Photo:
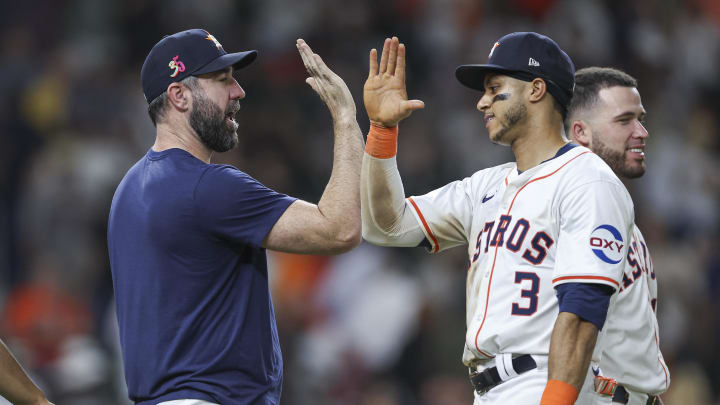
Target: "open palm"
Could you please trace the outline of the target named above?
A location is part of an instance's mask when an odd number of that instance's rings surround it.
[[[374,48],[370,51],[369,64],[369,74],[364,86],[364,104],[371,122],[386,127],[393,127],[400,121],[410,115],[413,111],[424,107],[424,103],[419,100],[408,100],[405,83],[405,44],[400,44],[397,37],[385,40],[379,66],[377,59],[377,52]]]
[[[307,43],[302,39],[298,39],[296,45],[307,71],[311,76],[305,80],[325,103],[330,111],[335,120],[343,116],[350,117],[354,120],[356,115],[356,106],[351,94],[345,82],[336,74],[328,68],[320,56],[314,53]]]

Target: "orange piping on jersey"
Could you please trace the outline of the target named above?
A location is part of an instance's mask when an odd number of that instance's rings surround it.
[[[665,388],[667,389],[669,385],[668,380],[668,373],[665,367],[661,361],[660,362],[660,358],[658,358],[658,361],[662,368],[664,372],[665,376]],[[658,343],[658,351],[659,349],[659,344],[657,341],[657,334],[655,334],[656,340],[657,345]]]
[[[590,279],[595,280],[601,280],[610,282],[619,287],[619,283],[616,281],[610,278],[601,276],[562,276],[564,277],[559,277],[552,280],[553,284],[557,282],[557,281],[568,280],[586,280]]]
[[[647,256],[644,256],[644,266],[647,270],[645,274],[646,284],[648,288],[648,293],[650,293],[650,274],[653,270],[652,260],[650,255],[648,251]],[[662,361],[658,357],[658,362],[663,370],[665,377],[665,389],[669,388],[668,376],[668,372],[665,366]],[[653,325],[654,331],[654,336],[658,352],[660,352],[659,342],[657,330]],[[648,299],[648,304],[655,317],[656,315],[650,299],[650,294],[648,294]],[[633,238],[639,240],[635,235],[634,229],[633,232]]]
[[[649,250],[647,256],[643,256],[643,264],[646,270],[645,275],[646,285],[649,293],[650,289],[650,273],[654,270],[652,267],[652,259]],[[658,363],[663,370],[665,377],[665,389],[669,388],[668,376],[668,372],[665,366],[658,356]],[[653,325],[654,333],[654,339],[659,352],[660,352],[658,335],[657,330]],[[653,313],[654,316],[658,316],[654,312],[651,299],[650,298],[650,294],[648,294],[648,299],[647,303]],[[632,239],[639,240],[640,239],[635,232],[635,229],[633,229]]]
[[[665,366],[662,361],[658,357],[658,362],[661,366],[664,372],[665,376],[665,387],[666,391],[669,386],[668,377],[668,372]],[[657,338],[657,329],[655,329],[654,332],[655,339],[658,350],[660,352],[658,336]]]
[[[667,390],[669,386],[668,381],[668,375],[667,371],[665,367],[660,360],[659,358],[658,361],[662,368],[664,372],[665,376],[665,389]]]
[[[669,386],[668,379],[668,373],[660,358],[658,358],[658,362],[661,366],[664,372],[665,376],[665,387],[666,391]],[[659,341],[657,335],[657,331],[655,328],[654,333],[654,335],[657,347],[658,347],[658,351],[660,351],[659,346]]]
[[[527,183],[520,188],[514,196],[506,215],[509,215],[513,205],[516,198],[523,189],[530,184],[536,181],[552,176],[568,164],[577,158],[583,155],[589,153],[593,153],[589,151],[581,153],[574,157],[554,171],[544,176],[539,177],[532,180]]]
[[[479,327],[475,337],[475,346],[478,351],[480,351],[477,342],[478,337],[486,319],[487,312],[492,282],[499,244],[495,245],[495,253],[489,279],[484,312],[480,327]],[[554,171],[546,175],[534,179],[525,184],[518,190],[513,198],[506,214],[509,215],[514,204],[516,198],[525,187],[534,182],[552,176],[571,162],[582,155],[593,152],[586,151],[579,154],[566,162]],[[507,176],[506,178],[506,185],[507,183]]]
[[[434,246],[433,247],[432,253],[436,253],[439,249],[439,245],[436,238],[429,227],[424,217],[419,208],[412,198],[408,198],[408,200],[416,211],[428,235],[429,235]]]

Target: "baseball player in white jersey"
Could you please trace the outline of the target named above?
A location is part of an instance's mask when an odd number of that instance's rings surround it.
[[[361,176],[363,236],[373,244],[392,246],[427,246],[432,253],[466,244],[470,264],[467,275],[467,331],[462,362],[471,369],[471,381],[475,391],[475,404],[518,404],[567,405],[575,403],[586,376],[599,329],[603,327],[611,296],[620,286],[634,217],[632,202],[624,186],[605,163],[588,149],[563,140],[563,120],[572,92],[575,72],[571,60],[550,38],[534,33],[512,33],[501,38],[492,48],[488,65],[460,65],[455,74],[462,84],[482,92],[477,108],[483,113],[491,141],[511,146],[517,161],[481,171],[421,196],[405,197],[396,162],[397,123],[425,105],[420,100],[407,100],[404,81],[405,49],[396,38],[386,39],[379,67],[375,50],[370,51],[370,73],[364,89],[364,101],[371,122]]]
[[[640,405],[661,403],[658,395],[666,391],[670,382],[669,372],[659,348],[657,319],[655,315],[657,299],[657,281],[648,247],[639,229],[634,225],[626,264],[618,295],[610,310],[604,329],[601,358],[593,359],[590,377],[586,381],[582,391],[598,391],[591,404],[625,404]],[[646,170],[644,151],[645,143],[648,133],[643,124],[645,113],[635,79],[624,72],[611,68],[590,67],[576,71],[576,85],[566,121],[566,132],[576,143],[589,148],[606,162],[618,176],[630,179],[642,176]]]

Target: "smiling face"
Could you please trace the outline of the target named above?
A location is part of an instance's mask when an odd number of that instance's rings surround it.
[[[197,134],[204,145],[211,150],[217,152],[225,152],[235,147],[238,142],[237,130],[238,126],[234,116],[240,108],[239,100],[245,97],[244,92],[232,75],[232,68],[199,76],[199,85],[191,89],[193,101],[188,118],[190,125]]]
[[[642,176],[646,170],[645,155],[645,143],[648,133],[643,124],[646,113],[641,101],[640,95],[637,89],[633,87],[612,86],[599,91],[597,103],[588,114],[589,118],[584,120],[590,129],[591,136],[586,140],[587,146],[604,160],[618,175],[628,178],[636,178]]]
[[[527,109],[521,96],[525,82],[507,76],[496,74],[488,74],[485,78],[485,91],[477,105],[477,109],[483,113],[485,124],[492,142],[504,145],[511,145],[518,135],[518,128],[525,122],[527,115]]]

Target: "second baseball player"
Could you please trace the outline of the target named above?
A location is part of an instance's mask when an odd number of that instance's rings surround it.
[[[620,285],[634,216],[632,202],[624,186],[603,161],[585,147],[569,144],[563,139],[563,118],[572,95],[575,67],[570,59],[552,39],[535,33],[513,33],[500,38],[491,48],[488,65],[462,65],[455,71],[459,82],[482,93],[477,108],[483,115],[491,141],[511,147],[517,161],[475,172],[471,177],[456,181],[424,195],[406,198],[396,163],[397,123],[424,105],[420,100],[407,100],[404,80],[405,49],[396,38],[386,40],[379,65],[374,49],[370,54],[370,73],[364,89],[365,105],[372,124],[364,155],[361,184],[363,236],[372,243],[391,246],[427,246],[432,253],[465,244],[470,264],[467,277],[467,331],[462,362],[471,369],[471,380],[475,390],[475,404],[574,404],[583,383],[598,334],[604,323],[611,297]]]

